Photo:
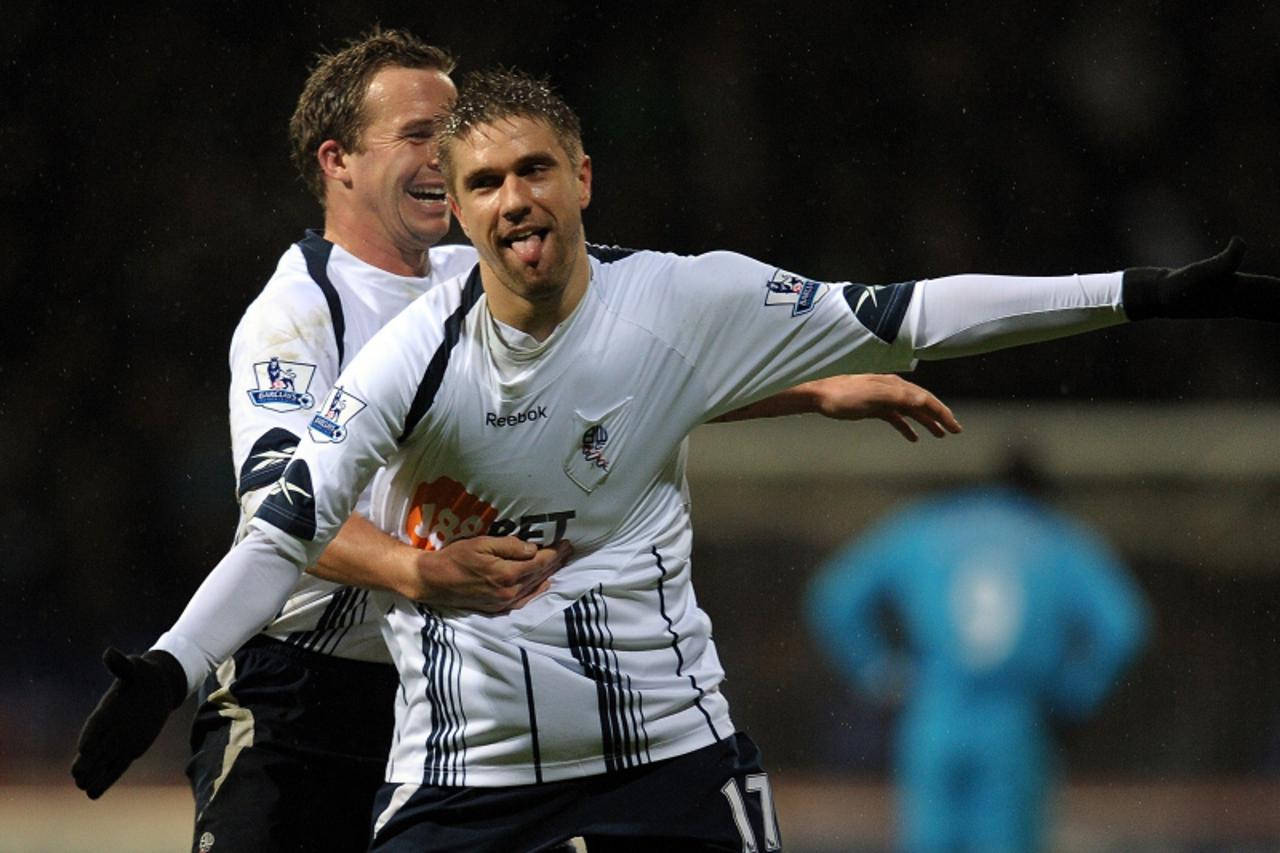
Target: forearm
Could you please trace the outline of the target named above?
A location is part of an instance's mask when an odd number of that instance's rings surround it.
[[[823,380],[816,380],[798,385],[714,418],[708,423],[719,423],[811,413],[818,412],[820,408],[821,396],[819,392],[820,384]]]
[[[1072,335],[1116,325],[1127,320],[1121,306],[1122,272],[1048,277],[999,276],[971,274],[918,281],[902,327],[919,359],[931,360],[960,357]]]
[[[551,547],[541,549],[517,538],[480,536],[455,540],[436,550],[422,550],[390,536],[358,514],[352,514],[309,572],[318,577],[342,584],[388,590],[409,599],[437,607],[495,613],[518,607],[543,589],[547,578],[563,563],[571,549]]]
[[[211,670],[272,621],[296,584],[300,569],[265,533],[252,528],[247,536],[230,551],[208,575],[172,628],[160,637],[152,648],[168,652],[178,660],[187,676],[188,690],[194,690]]]
[[[417,561],[422,552],[386,533],[358,513],[353,513],[308,572],[317,577],[346,585],[385,590],[412,597],[417,590]]]

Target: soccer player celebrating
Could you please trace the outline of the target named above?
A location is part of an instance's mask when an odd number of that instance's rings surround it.
[[[210,575],[178,621],[147,655],[163,663],[147,678],[115,683],[87,724],[80,751],[85,767],[130,760],[151,738],[173,703],[269,618],[339,529],[376,473],[369,518],[382,530],[441,548],[474,532],[513,533],[538,544],[573,541],[573,558],[520,609],[484,615],[395,597],[385,628],[400,675],[394,744],[377,806],[373,850],[536,850],[580,834],[592,849],[648,843],[698,849],[776,849],[781,846],[767,779],[754,744],[733,727],[708,618],[697,606],[690,577],[691,519],[684,474],[685,437],[699,424],[800,383],[844,372],[907,370],[918,360],[963,356],[1158,316],[1280,318],[1280,279],[1237,273],[1242,245],[1189,267],[1035,278],[963,275],[883,286],[818,282],[727,251],[694,257],[589,247],[581,217],[591,198],[592,171],[573,112],[543,83],[514,72],[478,75],[465,87],[440,136],[440,155],[454,213],[479,254],[475,270],[432,288],[378,333],[350,363],[328,395],[345,399],[341,430],[317,416],[242,539]]]
[[[200,689],[189,772],[196,801],[195,847],[244,851],[295,849],[362,849],[367,845],[373,796],[383,779],[391,739],[397,675],[379,629],[383,607],[356,585],[384,589],[442,610],[492,612],[516,609],[541,590],[568,553],[567,542],[534,541],[527,531],[508,526],[449,526],[449,517],[473,520],[454,492],[406,536],[389,535],[370,523],[367,491],[309,572],[299,576],[283,606],[257,623],[267,628],[237,649],[230,645]],[[288,248],[263,292],[248,308],[232,340],[230,406],[232,446],[242,512],[241,537],[258,507],[273,494],[286,502],[309,499],[309,487],[281,482],[281,474],[307,428],[339,442],[364,403],[331,388],[339,373],[377,331],[418,296],[477,263],[471,246],[437,246],[451,223],[433,135],[456,94],[451,56],[406,32],[375,31],[318,60],[300,96],[290,126],[294,164],[325,209],[324,228]],[[913,441],[912,419],[937,436],[959,429],[949,410],[927,392],[896,377],[844,376],[800,387],[727,415],[725,419],[813,410],[841,419],[882,418]],[[97,743],[88,730],[74,773],[91,797],[99,796],[154,737],[138,720]],[[112,651],[106,661],[126,693],[172,678],[174,703],[187,694],[187,677],[169,656],[154,652],[137,659]]]

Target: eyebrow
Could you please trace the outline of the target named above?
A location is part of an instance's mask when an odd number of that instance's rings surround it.
[[[420,130],[424,130],[435,131],[439,125],[441,117],[434,116],[427,118],[417,118],[404,122],[400,127],[400,132],[412,132]]]
[[[518,158],[512,166],[511,170],[518,172],[531,166],[542,165],[554,165],[559,162],[552,152],[536,151],[524,155]],[[462,186],[470,186],[478,179],[502,173],[507,169],[494,167],[481,167],[462,175]]]

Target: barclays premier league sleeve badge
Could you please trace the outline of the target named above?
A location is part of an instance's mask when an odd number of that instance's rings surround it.
[[[367,406],[365,402],[352,395],[341,386],[335,386],[331,391],[310,423],[308,429],[313,440],[322,443],[336,443],[344,441],[347,436],[346,424]]]
[[[791,306],[791,316],[795,317],[808,313],[827,292],[829,285],[824,283],[806,279],[778,269],[766,284],[765,306]]]
[[[316,369],[315,365],[304,363],[285,361],[273,356],[269,361],[255,363],[253,367],[257,388],[247,392],[253,405],[277,412],[287,412],[312,408],[316,401],[308,391]]]

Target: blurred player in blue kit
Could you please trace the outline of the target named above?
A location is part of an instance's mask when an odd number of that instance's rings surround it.
[[[904,701],[891,751],[899,798],[900,841],[908,851],[1034,851],[1045,846],[1045,803],[1053,776],[1055,724],[1077,724],[1095,711],[1143,643],[1147,621],[1146,604],[1113,551],[1090,530],[1040,501],[1044,481],[1024,453],[1011,456],[1000,482],[987,487],[967,488],[915,503],[888,516],[831,559],[818,573],[809,591],[809,615],[817,644],[859,690],[882,701]]]

